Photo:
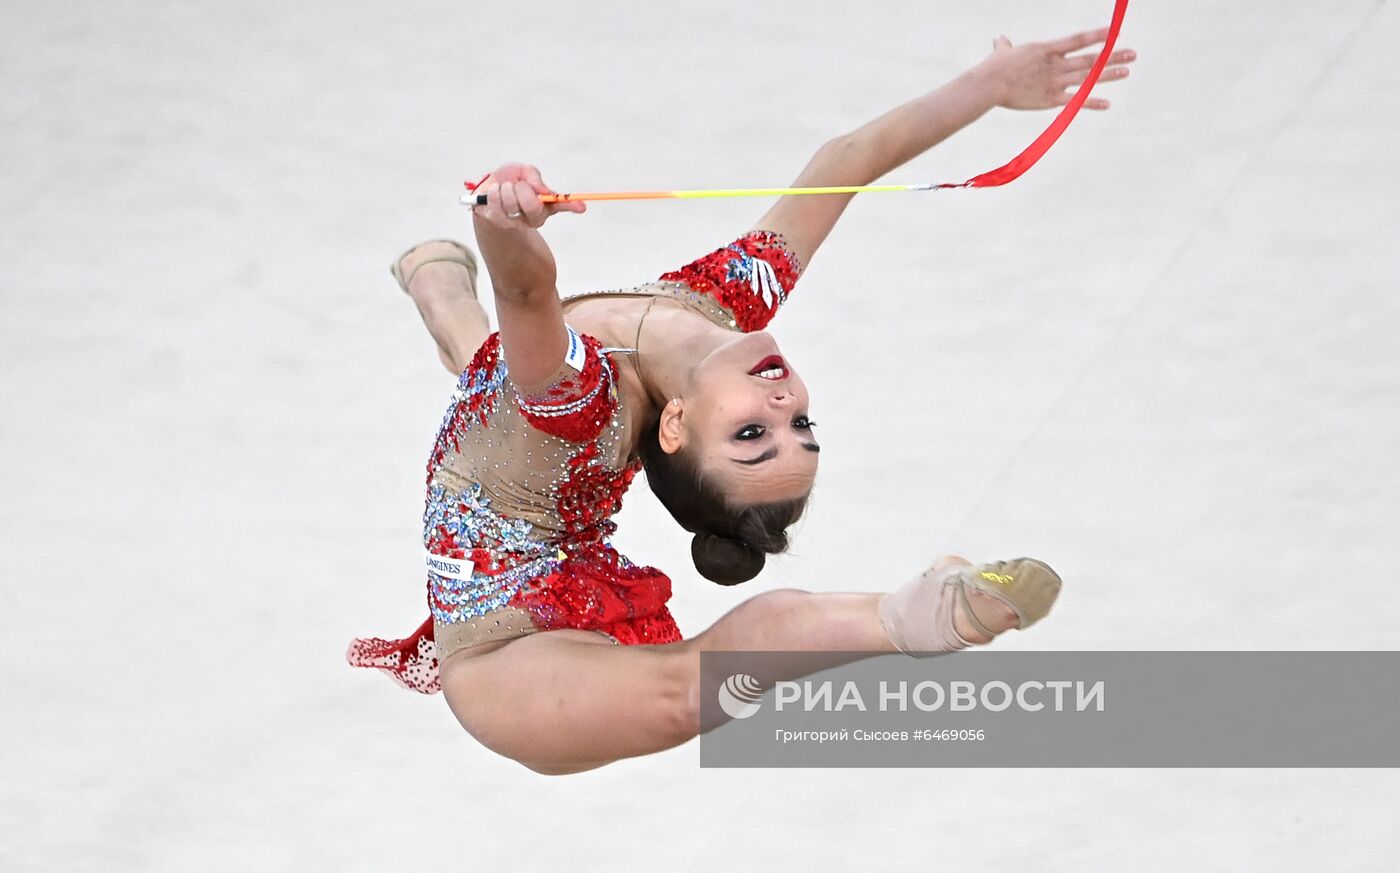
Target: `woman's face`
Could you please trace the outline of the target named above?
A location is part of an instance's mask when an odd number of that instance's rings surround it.
[[[705,475],[739,504],[766,503],[803,497],[811,490],[818,462],[818,449],[808,417],[809,396],[803,380],[782,356],[773,337],[765,332],[743,334],[712,352],[695,366],[684,394],[662,411],[661,444],[666,452],[684,449],[693,453]]]

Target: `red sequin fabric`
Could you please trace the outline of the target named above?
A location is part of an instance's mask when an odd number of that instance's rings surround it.
[[[569,628],[598,631],[620,644],[671,643],[683,638],[666,605],[672,590],[668,576],[654,568],[635,565],[610,546],[614,516],[641,463],[627,456],[625,409],[619,402],[613,353],[593,337],[570,333],[581,347],[546,386],[523,391],[511,382],[496,333],[486,340],[462,374],[430,454],[423,531],[430,617],[404,639],[359,638],[352,643],[346,657],[352,666],[378,669],[404,687],[429,695],[440,690],[439,659],[460,648],[541,631]],[[665,277],[719,302],[742,331],[762,330],[791,292],[800,268],[777,233],[753,232]]]
[[[767,326],[793,289],[802,268],[780,234],[770,231],[754,231],[678,270],[661,275],[661,280],[683,282],[696,292],[710,295],[733,314],[737,325],[744,332],[758,331]]]

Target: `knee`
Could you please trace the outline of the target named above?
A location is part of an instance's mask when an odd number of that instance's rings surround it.
[[[776,612],[781,612],[793,608],[799,608],[811,600],[813,593],[804,589],[790,588],[778,588],[758,595],[754,598],[754,602],[760,602]]]
[[[746,618],[767,627],[781,626],[812,607],[815,602],[812,592],[794,588],[783,588],[766,592],[751,599],[748,604],[753,612]]]

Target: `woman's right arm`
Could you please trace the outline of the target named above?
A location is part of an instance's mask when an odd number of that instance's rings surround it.
[[[556,285],[557,272],[553,255],[538,230],[551,214],[562,211],[584,212],[585,203],[543,204],[538,195],[553,193],[543,182],[536,167],[510,163],[495,171],[476,191],[487,196],[487,203],[473,208],[474,227],[478,246],[492,282],[502,350],[513,382],[519,386],[534,386],[555,375],[569,350],[570,342]]]
[[[996,106],[1018,109],[1048,109],[1063,105],[1085,77],[1094,56],[1069,54],[1104,41],[1107,29],[1080,33],[1054,41],[1013,46],[1004,36],[995,41],[992,55],[981,63],[941,87],[885,113],[853,131],[823,144],[796,180],[793,187],[853,186],[870,184],[948,138]],[[753,229],[780,232],[804,266],[823,242],[854,195],[790,196],[781,198]],[[1115,52],[1101,81],[1122,79],[1136,54],[1129,49]],[[1086,109],[1108,109],[1109,101],[1096,97],[1085,102]]]

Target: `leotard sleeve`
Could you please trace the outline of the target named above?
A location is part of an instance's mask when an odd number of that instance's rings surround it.
[[[615,374],[611,360],[602,352],[600,342],[592,336],[578,333],[569,328],[569,350],[561,366],[548,381],[534,386],[516,386],[516,399],[522,416],[537,430],[574,442],[586,442],[596,438],[608,424],[618,405]]]
[[[772,319],[791,293],[801,272],[801,266],[780,233],[770,231],[751,231],[726,246],[708,254],[679,269],[662,275],[660,280],[685,282],[694,292],[710,295],[733,315],[737,325],[744,333],[762,330]]]

